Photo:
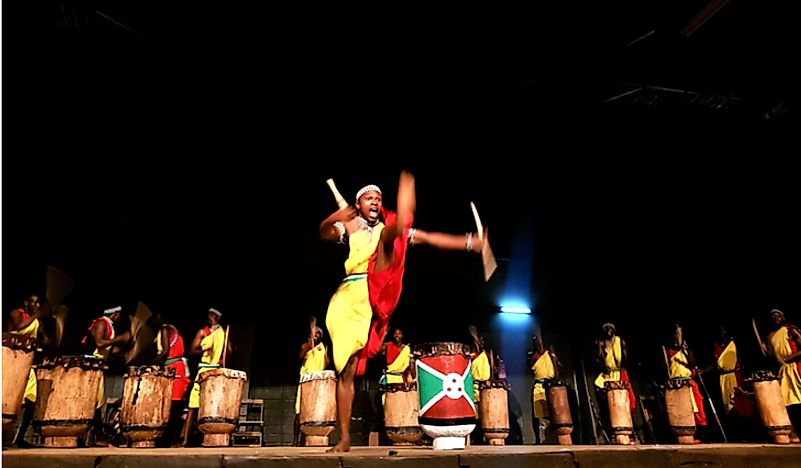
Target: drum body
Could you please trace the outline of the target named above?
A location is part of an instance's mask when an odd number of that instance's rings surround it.
[[[304,435],[306,446],[329,446],[329,436],[335,428],[337,416],[336,393],[336,374],[333,370],[303,373],[300,378],[300,408],[299,421],[301,431]]]
[[[442,343],[428,343],[415,346],[414,352],[418,383],[420,408],[419,423],[424,432],[433,438],[433,446],[434,450],[453,449],[464,449],[466,437],[476,428],[476,408],[473,398],[473,383],[471,371],[471,357],[470,348],[460,343],[444,342]]]
[[[93,422],[99,385],[103,376],[104,364],[102,360],[92,356],[64,356],[56,358],[46,358],[36,368],[37,386],[37,401],[35,405],[33,427],[44,439],[44,447],[77,447],[77,438],[87,432]]]
[[[7,428],[15,421],[21,407],[33,362],[36,345],[36,339],[12,333],[4,332],[2,339],[2,407],[3,427]]]
[[[779,378],[769,371],[755,371],[752,376],[753,385],[756,403],[763,425],[776,444],[789,444],[792,427],[787,410],[781,392],[781,388]]]
[[[616,444],[622,445],[626,445],[630,444],[630,436],[633,432],[633,424],[630,410],[629,395],[629,384],[625,381],[606,381],[604,389],[606,391],[612,430],[615,437]]]
[[[509,434],[508,393],[508,386],[505,380],[497,380],[495,381],[481,381],[478,386],[480,395],[479,408],[479,417],[481,429],[485,438],[490,445],[505,445],[505,440]]]
[[[175,375],[175,369],[158,366],[144,366],[140,367],[129,367],[128,372],[123,376],[124,382],[122,402],[120,412],[121,431],[126,438],[130,440],[133,447],[155,447],[157,439],[163,435],[168,426],[172,399],[173,382]]]
[[[693,394],[690,379],[684,378],[677,378],[666,381],[665,390],[665,398],[667,409],[668,419],[672,432],[677,438],[678,444],[693,444],[696,429],[695,420],[693,412]]]
[[[399,383],[382,385],[381,389],[384,394],[384,404],[385,428],[388,438],[396,445],[413,445],[419,442],[424,434],[418,422],[419,412],[419,399],[417,382]]]
[[[565,381],[558,379],[554,379],[546,382],[546,396],[550,417],[551,426],[557,434],[558,441],[560,445],[572,445],[572,441],[571,434],[573,430],[573,426],[568,396],[568,388]]]
[[[240,407],[247,377],[245,372],[226,368],[217,368],[199,374],[197,380],[200,386],[200,402],[198,412],[198,428],[204,435],[203,446],[208,447],[229,446],[230,435],[237,427],[239,420]]]

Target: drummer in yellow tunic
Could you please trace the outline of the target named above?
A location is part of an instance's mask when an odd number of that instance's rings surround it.
[[[801,424],[801,331],[797,326],[786,323],[784,312],[774,308],[771,312],[771,317],[777,329],[768,335],[767,340],[768,352],[775,357],[780,366],[778,373],[780,378],[781,392],[795,431],[790,436],[792,441],[797,443],[799,439],[798,435]]]
[[[193,421],[200,402],[200,386],[198,382],[199,375],[210,370],[222,367],[226,364],[221,360],[225,343],[225,333],[220,324],[221,312],[211,307],[207,313],[208,325],[197,331],[190,348],[190,352],[195,355],[202,354],[194,382],[190,393],[188,406],[189,412],[184,428],[184,446],[186,444]],[[230,351],[231,344],[229,341],[228,346]]]
[[[403,332],[400,328],[396,328],[393,332],[393,342],[383,342],[380,352],[385,353],[387,364],[385,372],[379,383],[392,384],[408,383],[413,381],[415,377],[415,370],[411,360],[411,350],[409,345],[403,342],[404,336]]]
[[[533,425],[536,440],[536,444],[544,444],[546,439],[546,432],[550,426],[549,419],[549,412],[548,408],[545,388],[544,384],[548,381],[554,379],[557,375],[557,369],[562,366],[555,354],[553,347],[546,350],[543,344],[541,336],[535,334],[534,339],[534,350],[529,361],[534,379],[534,385],[532,393]]]
[[[469,331],[472,337],[477,354],[473,360],[471,366],[471,371],[474,389],[474,400],[477,404],[480,400],[479,381],[487,381],[491,379],[491,362],[485,348],[484,337],[479,335],[475,326],[470,326]]]
[[[40,333],[40,325],[39,318],[41,314],[40,301],[38,295],[33,295],[24,301],[24,308],[16,309],[11,311],[7,328],[10,333],[17,334],[27,337],[37,339],[40,345],[44,343],[48,340],[44,333]],[[37,382],[34,368],[29,371],[29,377],[24,394],[23,401],[22,419],[14,441],[14,446],[23,446],[28,445],[24,440],[25,435],[33,417],[34,404],[37,396]]]
[[[330,361],[325,344],[322,342],[323,332],[320,327],[315,326],[307,341],[301,346],[300,355],[302,362],[300,370],[300,375],[313,372],[319,372],[324,370],[329,366]],[[293,446],[300,446],[300,432],[299,417],[301,406],[301,385],[298,385],[296,396],[295,409],[294,432]]]
[[[400,384],[414,382],[416,372],[415,368],[412,364],[410,345],[403,342],[404,337],[403,332],[400,328],[393,329],[393,342],[383,342],[379,352],[385,354],[387,364],[384,372],[379,381],[379,386],[390,384]],[[385,404],[386,397],[386,393],[382,393],[382,404]]]
[[[626,381],[629,385],[630,411],[635,409],[635,399],[629,378],[625,367],[628,361],[628,352],[626,344],[623,339],[616,335],[616,328],[614,324],[610,323],[605,323],[602,327],[602,338],[596,342],[597,348],[597,360],[601,365],[603,369],[594,382],[597,389],[602,390],[606,381]]]
[[[735,388],[741,387],[742,381],[737,349],[734,339],[728,333],[727,327],[721,326],[719,332],[718,340],[713,344],[713,354],[715,358],[715,366],[719,374],[719,379],[722,401],[727,414],[734,408]]]
[[[411,227],[416,205],[414,178],[409,172],[402,172],[398,183],[397,215],[387,216],[387,227],[379,217],[387,214],[383,207],[381,190],[375,185],[365,186],[357,192],[355,207],[345,206],[326,218],[320,225],[320,237],[325,240],[347,244],[351,250],[345,264],[346,276],[329,302],[326,323],[332,342],[334,364],[338,374],[337,387],[337,411],[341,433],[340,440],[330,452],[346,452],[351,448],[350,422],[355,391],[354,382],[355,375],[362,375],[368,358],[377,354],[388,330],[387,321],[397,303],[400,294],[407,245],[427,245],[442,249],[482,252],[483,239],[475,240],[471,232],[464,236],[422,231]],[[374,291],[375,311],[370,301],[370,289]]]

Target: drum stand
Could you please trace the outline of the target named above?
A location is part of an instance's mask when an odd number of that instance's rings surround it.
[[[592,427],[596,445],[600,445],[600,441],[598,435],[598,431],[602,437],[603,441],[609,446],[611,442],[606,431],[598,408],[595,401],[590,393],[590,389],[583,359],[581,362],[582,372],[586,393],[587,399],[590,409],[591,427]]]

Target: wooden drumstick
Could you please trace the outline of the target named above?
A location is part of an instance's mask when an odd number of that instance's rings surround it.
[[[484,240],[484,229],[475,205],[471,200],[470,204],[474,217],[477,229],[478,235],[480,240]]]
[[[752,326],[758,342],[760,349],[761,353],[762,351],[763,356],[767,356],[767,352],[766,347],[764,343],[761,338],[759,331],[757,327],[756,321],[753,317],[752,320]]]
[[[340,193],[337,188],[333,180],[329,178],[326,182],[331,190],[338,205],[340,209],[344,209],[344,208],[348,207],[348,203]]]
[[[230,325],[227,325],[226,328],[225,333],[224,346],[222,355],[221,360],[222,365],[225,366],[225,361],[227,349],[228,340],[229,336]]]
[[[475,205],[471,200],[470,204],[475,220],[479,238],[480,240],[484,241],[482,247],[481,253],[484,272],[485,282],[488,282],[497,267],[497,263],[492,252],[489,241],[484,228],[477,211]]]

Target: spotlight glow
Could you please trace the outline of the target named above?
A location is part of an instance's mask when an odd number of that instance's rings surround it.
[[[505,305],[501,306],[500,310],[502,313],[525,314],[531,314],[531,309],[527,307],[514,305]]]

